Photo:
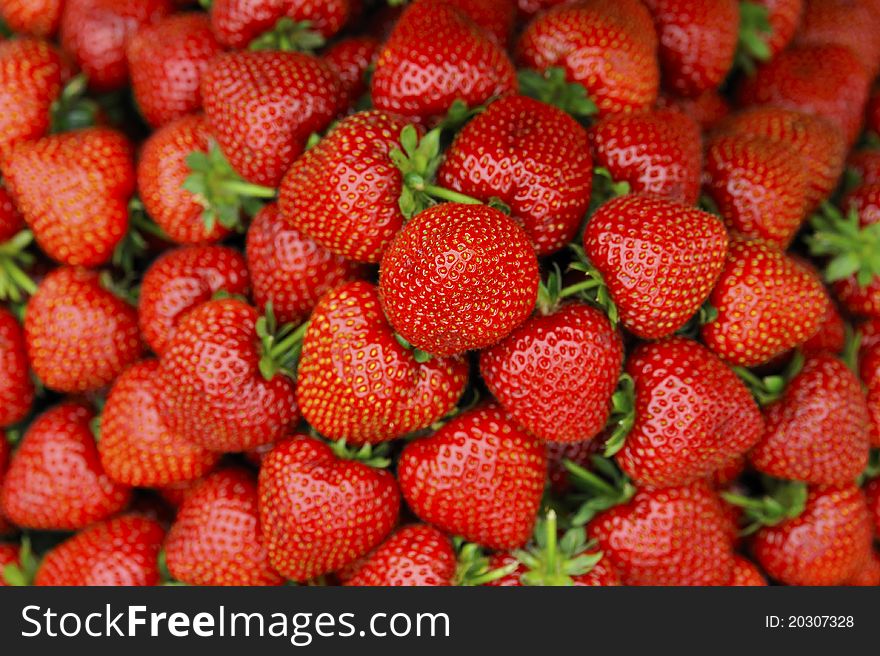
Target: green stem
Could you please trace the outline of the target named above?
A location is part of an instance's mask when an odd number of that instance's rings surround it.
[[[619,496],[619,491],[602,479],[591,472],[570,460],[565,460],[564,464],[567,470],[577,477],[584,481],[595,489],[610,496]]]
[[[308,328],[309,322],[306,322],[302,324],[295,330],[282,340],[273,346],[270,352],[270,356],[276,357],[287,352],[300,342],[301,342]]]
[[[475,205],[481,205],[485,203],[467,195],[457,192],[432,184],[423,184],[419,190],[434,198],[440,199],[452,202]]]
[[[602,285],[602,281],[595,279],[589,279],[579,283],[578,283],[562,289],[558,296],[561,298],[566,298],[577,294],[584,291],[595,289]]]
[[[223,180],[218,186],[224,190],[244,196],[256,198],[272,199],[276,197],[277,191],[273,188],[237,180]]]

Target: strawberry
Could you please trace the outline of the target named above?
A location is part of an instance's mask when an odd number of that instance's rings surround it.
[[[91,409],[79,403],[65,402],[51,408],[35,419],[26,432],[20,445],[13,455],[0,492],[0,505],[3,515],[19,526],[44,530],[74,530],[108,517],[123,509],[129,503],[130,489],[111,480],[102,469],[90,422],[95,416]]]
[[[761,67],[754,76],[745,78],[738,88],[738,100],[741,105],[769,105],[814,114],[826,119],[842,132],[849,146],[855,142],[861,127],[870,79],[856,55],[845,47],[834,45],[818,46],[800,46],[789,48]]]
[[[405,9],[379,54],[371,84],[373,104],[378,109],[395,113],[427,124],[443,116],[456,100],[461,100],[469,107],[480,105],[492,98],[514,93],[517,88],[515,69],[504,50],[467,16],[442,0],[417,0]]]
[[[720,359],[699,343],[679,337],[671,339],[638,347],[629,358],[625,369],[635,382],[634,423],[616,457],[621,467],[637,484],[661,487],[683,485],[707,476],[735,462],[761,438],[764,426],[760,411],[746,387]],[[620,447],[608,443],[611,452]]]
[[[611,401],[623,363],[623,344],[620,334],[602,312],[584,303],[574,302],[557,307],[546,307],[515,330],[504,340],[480,353],[480,372],[489,389],[515,421],[541,440],[564,443],[581,442],[592,439],[605,427],[611,411]]]
[[[116,0],[65,0],[60,25],[60,39],[64,50],[72,55],[78,67],[88,78],[90,87],[96,91],[110,91],[124,87],[128,79],[128,70],[125,51],[129,38],[142,26],[156,23],[174,9],[170,0],[129,0],[121,3]]]
[[[661,92],[657,100],[656,108],[662,110],[667,109],[679,111],[694,120],[705,131],[711,130],[730,114],[731,109],[727,99],[716,90],[710,90],[692,98],[683,97],[667,92]]]
[[[280,585],[285,580],[272,569],[260,530],[257,483],[252,474],[242,469],[227,468],[211,474],[195,486],[181,505],[165,542],[165,553],[168,570],[175,579],[190,585]]]
[[[16,544],[0,543],[0,587],[4,587],[10,585],[7,581],[8,576],[5,576],[7,568],[11,566],[17,569],[20,567],[20,558],[19,560],[20,547]]]
[[[824,314],[826,303],[825,293],[818,277],[795,260],[763,241],[736,239],[731,242],[727,262],[716,286],[709,298],[709,303],[717,310],[718,318],[702,327],[702,337],[707,346],[723,359],[734,365],[752,366],[764,363],[804,342],[816,332]]]
[[[672,201],[635,195],[629,195],[613,199],[600,207],[592,216],[584,232],[584,253],[604,282],[624,326],[635,335],[648,340],[669,335],[682,328],[699,309],[715,285],[724,266],[729,241],[723,225],[714,215]]]
[[[190,310],[202,303],[210,300],[215,293],[222,291],[232,295],[246,295],[249,287],[249,276],[245,259],[236,249],[220,246],[190,246],[167,251],[154,261],[144,274],[138,304],[139,322],[141,333],[153,352],[161,356],[166,350],[180,319]]]
[[[715,204],[731,230],[747,237],[757,237],[783,249],[787,247],[806,216],[808,180],[803,161],[792,148],[782,143],[758,136],[743,134],[716,136],[707,146],[704,189]]]
[[[158,487],[202,477],[217,463],[220,456],[185,440],[180,434],[170,431],[160,416],[157,403],[159,362],[155,360],[145,360],[130,367],[116,380],[107,397],[100,421],[100,436],[98,450],[103,468],[112,480],[127,485],[141,487]]]
[[[739,3],[735,0],[644,0],[653,17],[659,41],[659,56],[665,85],[681,95],[695,96],[707,90],[719,87],[727,75],[733,63],[737,46],[739,27]]]
[[[850,48],[873,78],[880,68],[880,39],[876,30],[880,22],[880,4],[850,0],[805,0],[801,25],[796,38],[796,44],[838,45]]]
[[[410,442],[401,454],[398,464],[398,479],[407,504],[419,518],[445,531],[488,548],[504,550],[522,546],[531,534],[542,493],[546,472],[546,455],[544,445],[518,428],[497,406],[488,405],[457,415],[430,436]]]
[[[131,144],[121,133],[105,128],[93,128],[51,136],[17,145],[1,166],[6,185],[18,208],[33,231],[37,243],[47,255],[64,264],[92,267],[108,262],[128,228],[128,203],[135,186],[135,174]]]
[[[705,482],[696,482],[686,486],[658,489],[640,488],[629,501],[598,514],[587,527],[589,537],[595,539],[604,556],[619,574],[623,584],[633,586],[656,585],[676,586],[691,585],[725,585],[731,580],[734,566],[734,556],[720,500]]]
[[[833,355],[842,353],[846,345],[848,328],[835,303],[826,292],[826,309],[817,331],[814,335],[801,345],[800,350],[806,355],[824,353]]]
[[[873,447],[880,447],[880,345],[873,345],[863,352],[860,363],[860,376],[865,386],[867,403],[870,419],[870,438]]]
[[[29,374],[29,368],[22,326],[12,313],[0,306],[0,429],[21,422],[28,414],[34,399],[35,390]],[[5,441],[0,435],[0,449]]]
[[[520,16],[527,18],[558,5],[570,2],[570,0],[517,0],[518,8]]]
[[[235,52],[216,57],[202,76],[201,91],[203,104],[213,135],[234,169],[249,182],[276,187],[289,167],[303,151],[306,141],[311,133],[323,130],[343,108],[344,97],[340,80],[327,64],[312,56],[299,53],[273,52]]]
[[[592,456],[602,451],[603,444],[599,438],[591,441],[566,443],[549,441],[545,443],[547,451],[548,467],[548,481],[552,492],[557,496],[563,496],[572,488],[568,469],[565,462],[570,461],[581,467],[589,467],[589,463]]]
[[[462,358],[438,359],[420,362],[418,356],[399,343],[382,313],[377,288],[368,282],[351,282],[327,293],[314,310],[304,339],[298,374],[297,400],[304,418],[321,434],[331,439],[344,439],[359,444],[385,441],[428,427],[454,408],[467,383],[469,366]]]
[[[880,555],[874,549],[866,564],[852,577],[845,584],[851,586],[875,587],[880,586]]]
[[[582,85],[598,107],[599,115],[634,112],[651,107],[657,99],[659,83],[659,68],[656,50],[658,42],[651,15],[638,0],[586,0],[572,5],[563,4],[539,15],[529,23],[519,38],[516,49],[518,65],[542,72],[554,67],[562,67],[568,81]]]
[[[46,276],[28,303],[24,323],[27,353],[33,371],[42,383],[54,390],[71,393],[97,390],[113,381],[127,366],[138,359],[142,351],[135,308],[102,287],[99,273],[71,267],[59,267]]]
[[[260,518],[264,540],[272,565],[285,577],[295,581],[304,581],[341,569],[365,555],[382,542],[398,522],[400,492],[393,476],[386,471],[355,460],[338,443],[335,448],[300,434],[277,445],[264,460],[259,477]]]
[[[190,13],[169,16],[152,25],[144,25],[130,37],[126,50],[127,64],[130,72],[133,94],[142,114],[150,125],[156,127],[166,124],[179,117],[198,111],[201,107],[200,84],[202,75],[214,57],[221,52],[221,47],[214,38],[208,17],[200,14]]]
[[[737,554],[734,558],[734,566],[732,580],[726,585],[736,587],[756,587],[768,585],[766,580],[756,565],[746,558]]]
[[[220,43],[229,48],[238,50],[245,49],[255,39],[275,27],[281,19],[286,18],[301,26],[305,23],[309,29],[324,37],[329,37],[340,31],[350,19],[356,6],[353,0],[212,0],[210,7],[211,25]]]
[[[9,194],[4,187],[0,187],[0,246],[13,239],[19,232],[25,228],[25,221],[15,206]]]
[[[874,479],[867,484],[864,489],[865,491],[870,513],[874,521],[874,529],[875,535],[880,535],[880,479]]]
[[[871,184],[863,183],[846,193],[841,202],[843,209],[848,212],[853,210],[858,213],[860,225],[865,226],[877,223],[880,223],[880,184],[876,183]]]
[[[680,112],[671,110],[659,110],[641,113],[605,117],[590,129],[590,140],[596,165],[606,169],[614,181],[629,183],[632,192],[655,195],[693,205],[699,197],[702,156],[700,128],[696,121]]]
[[[160,390],[157,398],[161,416],[170,430],[210,450],[225,452],[242,451],[277,440],[296,424],[299,418],[292,381],[281,371],[289,365],[289,343],[274,338],[271,322],[259,322],[256,310],[245,302],[231,298],[205,302],[183,316],[163,355],[159,372]],[[296,337],[285,330],[283,337]]]
[[[880,182],[880,150],[866,149],[868,150],[851,151],[846,163],[847,169],[853,173],[857,179],[860,185],[864,185],[871,186]]]
[[[515,0],[444,0],[447,5],[454,7],[467,16],[474,22],[482,28],[501,46],[506,47],[510,39],[513,30],[516,17]]]
[[[375,64],[381,44],[379,40],[371,36],[355,36],[340,40],[321,54],[323,60],[339,78],[346,101],[344,106],[351,106],[368,91],[367,74]]]
[[[867,465],[869,446],[869,412],[858,378],[841,360],[829,355],[816,355],[809,358],[800,372],[790,382],[781,397],[765,408],[766,428],[763,436],[750,454],[751,465],[757,470],[776,477],[807,482],[818,485],[843,485],[854,481]]]
[[[755,5],[763,9],[769,32],[763,32],[759,35],[766,46],[766,59],[771,60],[787,47],[794,37],[797,30],[800,25],[804,6],[804,0],[749,0]]]
[[[158,557],[165,531],[156,521],[133,515],[126,515],[95,524],[65,541],[46,554],[36,574],[35,585],[40,586],[153,586],[159,583]]]
[[[46,38],[51,38],[58,32],[64,0],[0,0],[0,18],[13,32]]]
[[[521,96],[510,96],[491,103],[488,108],[465,126],[445,154],[445,159],[438,173],[438,185],[489,202],[494,196],[510,207],[512,217],[523,226],[531,239],[539,256],[549,254],[563,248],[575,235],[589,206],[592,181],[592,164],[585,130],[561,109]]]
[[[2,494],[3,483],[8,465],[11,449],[8,435],[4,432],[0,430],[0,494]],[[15,532],[15,527],[2,515],[2,507],[0,507],[0,536]],[[0,565],[0,585],[3,581],[2,568]]]
[[[392,326],[409,344],[430,354],[443,357],[489,346],[500,341],[527,318],[535,304],[539,279],[537,258],[525,231],[500,211],[487,206],[445,203],[424,211],[414,217],[394,239],[383,256],[380,269],[380,296],[383,308]]]
[[[364,272],[363,267],[332,253],[301,232],[288,226],[282,219],[277,205],[271,204],[266,206],[255,216],[248,229],[246,247],[247,265],[250,275],[255,306],[263,312],[270,303],[279,323],[300,323],[311,313],[320,298],[326,293],[348,281],[360,278]]]

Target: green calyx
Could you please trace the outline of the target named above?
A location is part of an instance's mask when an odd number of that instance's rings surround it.
[[[749,389],[755,399],[762,407],[771,404],[780,398],[791,381],[800,371],[803,367],[805,359],[801,351],[795,351],[785,369],[781,374],[759,377],[750,370],[744,367],[733,367],[733,370]]]
[[[472,108],[467,105],[462,99],[456,99],[452,104],[449,109],[446,116],[442,119],[438,125],[440,129],[452,132],[456,132],[462,127],[471,119],[486,110],[486,105],[479,105]]]
[[[242,212],[253,217],[263,206],[263,202],[274,199],[277,193],[276,189],[246,182],[231,166],[217,143],[212,141],[209,145],[208,152],[194,151],[187,156],[186,162],[191,172],[181,187],[193,194],[198,202],[205,208],[202,217],[207,229],[212,230],[217,223],[230,230],[243,231]]]
[[[775,526],[786,520],[798,517],[804,510],[808,493],[806,484],[802,482],[786,481],[764,477],[764,483],[767,491],[761,498],[755,498],[723,491],[721,495],[727,503],[742,508],[747,522],[740,534],[748,536],[764,526]]]
[[[520,92],[524,95],[559,108],[576,118],[582,119],[598,114],[598,108],[594,101],[588,96],[586,89],[581,83],[567,81],[565,69],[553,67],[542,72],[528,69],[519,70],[518,75]]]
[[[282,17],[276,23],[273,29],[255,38],[249,45],[249,51],[275,51],[312,53],[326,44],[324,36],[313,29],[312,21],[297,22],[288,17]]]
[[[702,327],[717,320],[718,316],[718,310],[706,301],[697,312],[685,325],[676,332],[677,335],[695,339],[699,337]]]
[[[138,304],[140,289],[135,280],[135,274],[125,274],[121,279],[114,278],[113,274],[108,270],[100,271],[99,278],[99,282],[101,287],[115,296],[131,305],[135,306]]]
[[[8,241],[0,244],[0,301],[16,304],[24,302],[26,296],[34,294],[38,286],[31,279],[24,270],[34,263],[34,255],[27,250],[33,241],[33,233],[28,230],[22,230]]]
[[[88,88],[88,80],[85,74],[80,73],[72,78],[66,85],[59,96],[52,104],[50,108],[50,133],[54,134],[71,131],[96,125],[102,109],[98,101],[86,95]]]
[[[309,322],[304,323],[298,327],[291,324],[278,326],[271,302],[265,308],[265,314],[257,319],[255,326],[256,333],[261,342],[262,354],[259,363],[259,368],[262,375],[267,381],[272,380],[279,373],[292,379],[296,379],[296,369],[302,348],[302,344]]]
[[[588,213],[590,215],[599,207],[614,198],[631,193],[631,185],[625,181],[616,181],[609,170],[604,167],[596,167],[593,171],[593,175],[590,202],[590,207]]]
[[[21,540],[19,554],[19,563],[8,564],[3,568],[2,575],[5,582],[8,586],[21,587],[31,586],[37,570],[39,566],[39,562],[32,550],[29,537],[25,535]]]
[[[734,67],[750,75],[755,72],[755,62],[765,62],[770,59],[771,53],[768,42],[773,32],[769,19],[769,12],[766,6],[747,0],[743,0],[740,4],[740,25],[737,50],[734,62]]]
[[[397,333],[394,333],[395,340],[405,349],[411,352],[414,360],[418,363],[425,363],[429,361],[434,357],[431,354],[414,347],[411,343],[402,336]]]
[[[388,467],[391,463],[391,459],[388,457],[390,448],[389,443],[382,443],[377,445],[365,444],[357,447],[348,445],[344,438],[331,443],[330,447],[334,454],[340,459],[356,461],[367,465],[371,467],[382,469]]]
[[[829,258],[824,273],[827,281],[832,282],[844,279],[854,275],[859,285],[865,288],[875,277],[880,276],[880,222],[861,227],[858,213],[853,209],[845,215],[831,203],[825,202],[810,220],[814,232],[806,240],[812,255]]]
[[[516,551],[514,555],[527,569],[520,579],[525,586],[573,586],[573,577],[589,573],[602,558],[602,552],[589,553],[589,549],[594,546],[586,540],[586,531],[581,527],[570,528],[559,540],[556,513],[553,509],[547,511],[546,516],[536,522],[533,544],[529,549]]]
[[[560,290],[560,298],[574,297],[585,301],[605,312],[614,327],[619,323],[619,313],[616,305],[611,298],[608,288],[600,272],[590,262],[581,246],[577,244],[570,244],[569,247],[576,257],[569,265],[570,270],[578,271],[584,274],[585,280]]]
[[[608,437],[605,444],[604,456],[609,458],[615,454],[624,446],[626,438],[631,431],[635,422],[635,402],[634,379],[628,374],[622,373],[618,381],[618,386],[612,397],[612,411],[607,425]]]
[[[514,562],[499,568],[491,569],[489,565],[489,560],[481,548],[477,544],[465,542],[459,538],[455,538],[454,543],[458,553],[458,560],[455,574],[453,580],[453,585],[460,586],[482,586],[495,581],[511,574],[518,568],[518,563]]]
[[[581,493],[572,498],[579,502],[579,507],[569,520],[570,527],[584,526],[600,512],[628,502],[635,493],[635,488],[632,484],[611,459],[596,455],[591,457],[591,468],[587,469],[569,460],[565,460],[564,464],[569,474],[569,480]]]
[[[143,204],[139,198],[135,197],[129,203],[129,227],[127,232],[115,249],[112,258],[112,264],[127,274],[134,274],[136,261],[142,258],[148,252],[148,235],[164,241],[170,241],[162,229],[147,215]]]

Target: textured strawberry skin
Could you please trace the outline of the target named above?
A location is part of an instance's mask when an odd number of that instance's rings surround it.
[[[768,12],[768,21],[772,31],[765,37],[770,53],[770,59],[775,58],[792,40],[800,24],[803,12],[804,0],[754,0],[756,4],[764,6]]]
[[[657,109],[669,109],[679,111],[697,122],[704,131],[712,130],[725,118],[730,114],[731,108],[726,98],[716,90],[710,90],[692,98],[683,97],[669,92],[661,92],[657,100]]]
[[[346,105],[350,106],[368,91],[366,74],[375,63],[381,44],[379,40],[371,36],[355,36],[340,40],[322,53],[322,58],[338,77],[347,100]]]
[[[875,345],[862,352],[860,364],[860,376],[866,390],[866,397],[870,420],[870,438],[873,447],[880,447],[880,345]]]
[[[743,556],[735,556],[734,568],[732,578],[728,586],[739,587],[756,587],[767,586],[767,581],[756,565]]]
[[[274,28],[279,19],[286,17],[298,22],[308,21],[311,29],[326,37],[332,36],[342,29],[351,17],[356,5],[354,0],[215,0],[211,3],[210,14],[212,27],[219,41],[226,47],[237,50],[246,49],[250,42],[261,34]]]
[[[0,17],[11,30],[18,34],[26,34],[39,37],[50,38],[55,35],[59,27],[64,0],[0,0]]]
[[[873,519],[875,535],[880,535],[880,479],[874,479],[865,486],[865,491],[870,513]]]
[[[0,306],[0,428],[10,426],[24,419],[30,410],[34,398],[35,390],[29,374],[29,369],[22,326],[11,312]],[[0,442],[5,442],[1,435]]]
[[[877,34],[877,27],[880,22],[880,5],[874,2],[854,2],[850,0],[805,0],[801,24],[795,40],[796,45],[838,45],[850,48],[873,78],[880,67],[880,38]]]

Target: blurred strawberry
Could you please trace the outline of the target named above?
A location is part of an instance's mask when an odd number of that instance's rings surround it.
[[[301,30],[308,29],[323,37],[331,37],[342,29],[349,20],[356,6],[354,0],[325,0],[318,2],[314,0],[213,0],[210,4],[210,14],[212,27],[220,43],[229,48],[237,50],[246,49],[248,45],[258,37],[276,27],[281,19],[287,19]]]
[[[35,390],[29,374],[29,366],[25,346],[25,340],[22,327],[16,317],[0,305],[0,429],[11,426],[23,420],[29,414],[34,398]],[[5,439],[0,432],[0,449],[6,445]]]
[[[0,19],[15,33],[47,38],[52,38],[57,33],[60,23],[64,0],[0,0]]]

